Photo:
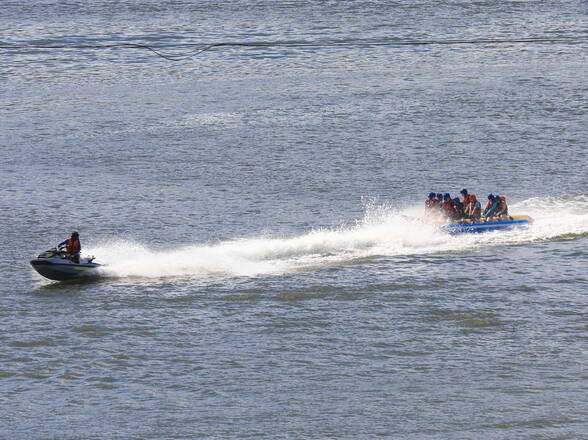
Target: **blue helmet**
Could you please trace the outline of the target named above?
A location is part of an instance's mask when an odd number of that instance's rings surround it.
[[[468,193],[467,188],[466,190],[465,188],[461,190],[460,193],[460,194],[465,195],[469,194]]]
[[[432,193],[429,193],[428,197],[429,199],[433,199],[434,198],[436,194],[434,192],[430,192]]]
[[[436,195],[438,199],[442,199],[442,197],[443,197],[441,193],[437,193],[437,195]]]
[[[488,195],[488,199],[490,200],[494,200],[495,196],[491,193]]]
[[[459,205],[460,203],[461,205],[461,202],[459,198],[457,197],[453,199],[453,201],[454,203]]]
[[[443,196],[443,198],[444,200],[451,199],[450,195],[449,193],[445,193]]]

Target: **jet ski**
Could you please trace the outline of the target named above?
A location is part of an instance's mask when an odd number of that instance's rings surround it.
[[[47,250],[34,259],[30,261],[31,266],[41,275],[52,280],[63,281],[95,276],[98,276],[99,268],[104,265],[93,262],[94,257],[80,258],[79,263],[76,263],[70,260],[70,255],[65,251],[63,247],[58,247]]]

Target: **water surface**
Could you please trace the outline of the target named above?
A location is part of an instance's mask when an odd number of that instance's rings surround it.
[[[6,438],[112,439],[211,438],[578,439],[587,436],[586,311],[588,224],[586,97],[588,86],[585,2],[388,2],[228,1],[174,2],[101,0],[89,4],[57,1],[7,2],[0,17],[2,45],[148,44],[173,54],[189,54],[195,43],[349,40],[349,46],[217,48],[181,62],[171,62],[139,48],[0,50],[0,105],[1,269],[5,281],[0,294],[0,430]],[[406,218],[418,214],[428,191],[456,193],[465,186],[484,200],[488,192],[506,194],[512,212],[529,214],[537,220],[531,227],[455,238]],[[30,258],[65,238],[73,229],[81,232],[83,250],[108,266],[98,281],[59,283],[42,279],[26,264]],[[417,46],[360,46],[356,40],[539,38],[578,38],[576,43],[524,43]]]

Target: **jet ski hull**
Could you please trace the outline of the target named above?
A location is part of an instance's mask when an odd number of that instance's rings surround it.
[[[82,264],[70,263],[72,262],[65,263],[49,261],[45,259],[35,259],[30,261],[31,266],[42,276],[52,280],[63,281],[92,276],[97,276],[100,265],[95,263]]]
[[[98,268],[103,265],[93,262],[94,257],[85,258],[81,258],[79,262],[74,262],[69,258],[69,254],[61,249],[53,248],[41,254],[36,258],[30,261],[31,266],[41,275],[52,280],[63,281],[98,275]]]

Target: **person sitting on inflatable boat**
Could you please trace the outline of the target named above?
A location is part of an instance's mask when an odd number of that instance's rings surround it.
[[[449,193],[444,193],[442,201],[440,205],[440,210],[442,215],[448,218],[452,218],[454,215],[454,208],[453,201]]]
[[[483,218],[487,218],[495,215],[495,213],[497,206],[497,202],[495,201],[495,197],[491,192],[488,196],[488,201],[482,214]]]
[[[486,220],[490,217],[496,217],[500,218],[508,216],[508,207],[506,201],[506,197],[504,196],[489,194],[488,197],[488,202],[482,215]]]
[[[462,198],[461,202],[465,205],[470,202],[472,198],[476,198],[475,194],[469,194],[467,189],[463,188],[460,192]]]
[[[463,204],[458,197],[457,197],[453,199],[453,210],[452,214],[450,218],[453,220],[457,220],[459,221],[463,220],[466,216],[464,209],[465,208]]]
[[[462,196],[462,202],[464,206],[464,211],[465,217],[473,221],[479,220],[481,215],[481,204],[479,203],[475,194],[469,194],[467,189],[463,188],[460,192]]]
[[[443,201],[443,196],[441,193],[437,193],[431,192],[428,196],[427,200],[425,200],[425,217],[437,217],[442,214],[441,205]]]
[[[80,261],[81,245],[79,238],[79,233],[74,231],[69,238],[58,244],[57,247],[59,248],[65,245],[66,246],[66,250],[69,255],[69,259],[78,265]]]
[[[438,205],[438,201],[434,192],[430,192],[428,196],[427,200],[425,200],[425,215],[431,215],[435,210]]]
[[[503,218],[508,217],[508,207],[506,201],[506,197],[501,195],[497,195],[496,194],[495,199],[497,202],[496,214],[495,215],[500,218]]]

